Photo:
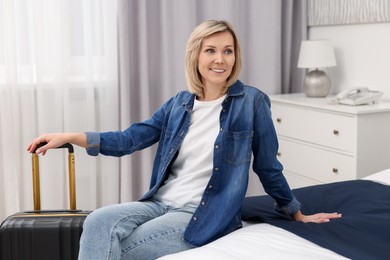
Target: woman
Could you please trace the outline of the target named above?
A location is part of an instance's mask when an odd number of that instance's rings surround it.
[[[277,204],[276,210],[290,216],[297,221],[322,223],[342,216],[336,213],[322,213],[306,216],[301,213],[300,204],[293,195],[282,173],[282,166],[277,159],[278,142],[270,114],[270,102],[267,95],[255,88],[244,85],[238,78],[241,68],[241,54],[240,47],[236,34],[228,22],[211,20],[203,23],[195,28],[188,41],[186,53],[186,75],[189,91],[182,91],[162,105],[151,118],[141,123],[135,123],[124,131],[99,133],[93,132],[77,133],[46,134],[35,139],[27,148],[31,153],[40,142],[48,142],[45,146],[38,149],[37,153],[45,154],[48,149],[56,147],[68,142],[87,148],[87,152],[91,155],[101,154],[115,156],[122,156],[148,147],[157,142],[158,146],[153,168],[150,189],[139,201],[104,207],[93,212],[86,219],[80,245],[80,259],[154,259],[164,255],[204,245],[241,227],[240,210],[247,188],[250,163],[253,153],[253,170],[259,177],[266,192],[274,198]]]

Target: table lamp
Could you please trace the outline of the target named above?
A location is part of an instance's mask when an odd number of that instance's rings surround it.
[[[299,57],[298,62],[298,68],[302,68],[313,69],[305,76],[303,88],[305,94],[309,97],[325,97],[329,94],[331,83],[329,78],[325,72],[318,68],[322,68],[336,66],[336,61],[334,51],[330,40],[308,40],[301,42]]]

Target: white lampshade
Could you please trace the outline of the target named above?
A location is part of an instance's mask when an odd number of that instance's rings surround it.
[[[308,40],[301,42],[299,58],[298,63],[298,68],[320,68],[336,66],[336,61],[334,51],[330,40]]]

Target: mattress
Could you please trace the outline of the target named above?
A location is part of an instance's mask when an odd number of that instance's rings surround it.
[[[167,260],[184,259],[188,260],[203,259],[225,260],[234,259],[244,259],[248,260],[261,258],[268,259],[348,259],[334,252],[309,241],[284,229],[265,223],[256,223],[244,222],[242,228],[231,233],[213,242],[201,247],[169,255],[159,258],[161,260]],[[378,182],[386,185],[390,185],[390,168],[364,178],[362,179]]]

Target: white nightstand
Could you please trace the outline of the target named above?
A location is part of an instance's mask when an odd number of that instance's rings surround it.
[[[270,95],[272,116],[279,140],[279,150],[278,157],[284,167],[284,173],[291,187],[294,188],[317,184],[348,180],[360,178],[390,167],[390,101],[382,101],[378,104],[353,107],[344,105],[332,104],[334,97],[330,96],[326,98],[308,98],[301,94],[285,94],[283,95]]]

